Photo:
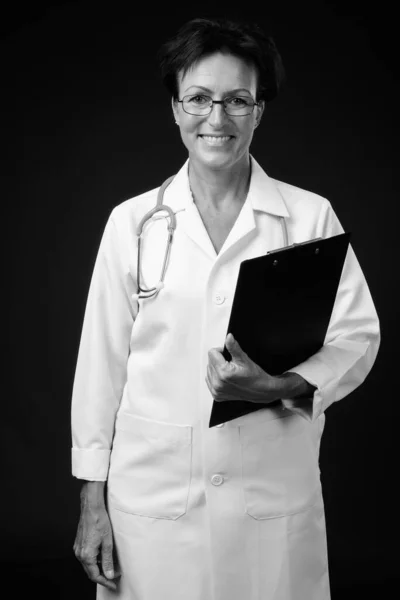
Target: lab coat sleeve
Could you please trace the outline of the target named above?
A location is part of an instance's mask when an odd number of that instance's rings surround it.
[[[375,361],[380,343],[380,329],[378,316],[366,281],[355,254],[350,244],[347,254],[332,314],[323,347],[318,352],[302,363],[286,371],[297,373],[316,388],[312,399],[282,399],[283,404],[286,408],[298,413],[309,421],[314,421],[333,403],[343,398],[353,391],[365,380]],[[343,233],[343,229],[329,202],[325,201],[322,207],[318,224],[317,237],[326,238]]]
[[[133,280],[129,273],[129,249],[124,235],[122,219],[117,227],[114,217],[115,208],[109,218],[102,237],[91,280],[84,318],[73,387],[71,416],[72,430],[72,475],[81,479],[103,481],[107,479],[111,446],[114,432],[115,416],[120,403],[127,376],[127,362],[129,354],[130,337],[135,316],[131,295],[135,292]]]

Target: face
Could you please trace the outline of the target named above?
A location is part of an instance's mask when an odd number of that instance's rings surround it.
[[[179,126],[183,142],[188,150],[190,160],[208,168],[219,170],[231,168],[241,162],[248,160],[249,148],[255,128],[259,123],[264,107],[263,101],[259,106],[255,106],[252,114],[244,116],[232,116],[225,113],[223,105],[214,105],[210,114],[206,116],[198,116],[187,114],[182,107],[182,103],[173,100],[172,104],[175,119]],[[216,53],[199,60],[183,77],[179,74],[179,100],[187,95],[204,94],[209,96],[214,100],[222,100],[228,96],[238,96],[256,99],[257,83],[257,73],[255,67],[250,66],[241,59],[230,54]]]

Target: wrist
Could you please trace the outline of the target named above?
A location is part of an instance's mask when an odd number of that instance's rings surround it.
[[[314,392],[317,388],[304,379],[302,376],[294,372],[288,372],[278,376],[280,392],[280,398],[292,399],[293,398],[312,398]]]
[[[256,389],[259,397],[258,401],[264,403],[275,402],[282,398],[282,394],[284,383],[279,376],[272,376],[264,371],[262,371],[257,383],[257,385],[252,389]]]
[[[104,491],[105,485],[105,481],[85,481],[82,486],[80,495],[81,497],[81,503],[84,504],[96,507],[101,507],[105,505]]]

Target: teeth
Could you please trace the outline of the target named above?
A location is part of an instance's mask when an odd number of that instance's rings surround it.
[[[228,141],[230,140],[230,136],[211,136],[203,135],[202,137],[208,144],[216,146],[222,145]]]

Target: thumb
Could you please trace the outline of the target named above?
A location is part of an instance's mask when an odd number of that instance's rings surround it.
[[[109,579],[113,579],[115,575],[114,568],[112,552],[113,554],[113,547],[112,540],[108,539],[103,542],[102,549],[102,569],[105,576]]]
[[[225,344],[227,348],[233,359],[238,360],[242,360],[244,359],[246,355],[242,349],[241,348],[239,344],[235,339],[233,335],[234,334],[229,333],[227,336]]]

